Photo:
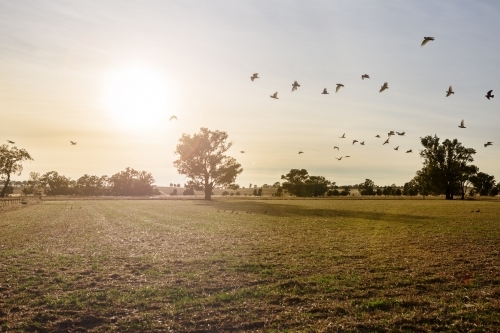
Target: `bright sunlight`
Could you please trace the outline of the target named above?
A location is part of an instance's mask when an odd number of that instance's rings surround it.
[[[136,129],[140,129],[154,124],[160,121],[165,120],[168,114],[169,96],[166,81],[160,76],[151,71],[140,68],[135,68],[116,72],[109,76],[107,83],[107,90],[105,96],[105,105],[107,110],[111,112],[119,125],[129,128]]]

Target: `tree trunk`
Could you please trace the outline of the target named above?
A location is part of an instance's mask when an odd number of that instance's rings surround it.
[[[10,173],[8,173],[7,176],[7,180],[6,180],[3,188],[0,194],[0,197],[5,197],[5,194],[7,190],[7,188],[10,182]]]
[[[205,198],[203,199],[207,200],[211,200],[212,186],[212,184],[208,184],[206,181],[205,186]]]

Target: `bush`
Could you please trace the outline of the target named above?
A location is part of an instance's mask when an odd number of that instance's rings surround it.
[[[238,190],[235,195],[238,196],[242,195],[241,194]]]
[[[491,189],[489,193],[490,196],[495,196],[499,194],[500,192],[499,188],[497,187],[495,187]]]
[[[228,196],[229,194],[229,192],[228,191],[224,191],[222,194],[222,196]]]
[[[340,192],[336,189],[332,189],[334,190],[328,190],[327,195],[328,196],[340,196]]]
[[[195,195],[194,189],[190,188],[188,188],[183,191],[183,195]]]
[[[234,192],[233,192],[229,194],[231,195],[229,196],[234,196]]]
[[[170,195],[173,196],[177,195],[178,193],[177,194],[177,189],[174,189]]]

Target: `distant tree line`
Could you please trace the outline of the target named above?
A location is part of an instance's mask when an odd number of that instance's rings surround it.
[[[43,193],[47,195],[70,195],[93,196],[103,196],[107,195],[118,196],[133,196],[156,195],[161,193],[153,186],[154,180],[151,174],[145,171],[138,171],[132,168],[126,168],[126,170],[116,173],[110,177],[106,176],[98,176],[86,174],[76,180],[72,180],[68,177],[62,175],[55,171],[48,172],[42,175],[32,171],[23,191],[26,195],[30,194],[39,195]]]

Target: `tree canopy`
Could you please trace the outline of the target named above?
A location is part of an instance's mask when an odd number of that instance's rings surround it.
[[[159,191],[152,186],[155,181],[151,173],[144,171],[138,171],[131,168],[127,167],[125,171],[118,172],[109,178],[110,191],[112,195],[123,196],[139,196],[159,194]]]
[[[23,168],[22,162],[27,161],[32,161],[33,159],[28,152],[24,149],[20,149],[16,147],[10,147],[7,145],[2,145],[0,148],[0,179],[4,185],[0,193],[0,197],[4,197],[9,187],[10,178],[12,174],[21,175]]]
[[[457,139],[451,140],[447,139],[440,144],[440,139],[436,136],[429,136],[421,138],[421,143],[424,148],[420,153],[420,157],[424,158],[423,167],[417,174],[417,182],[422,186],[423,190],[435,194],[445,194],[446,199],[453,199],[454,194],[460,193],[464,199],[465,193],[465,188],[469,180],[477,171],[477,167],[471,164],[474,160],[472,156],[477,152],[471,148],[465,148]]]
[[[331,184],[331,182],[327,180],[322,176],[310,176],[306,169],[291,169],[289,173],[281,176],[281,179],[285,180],[282,185],[283,189],[292,195],[300,197],[312,197],[323,196],[327,192],[328,188]]]
[[[206,200],[211,200],[212,190],[217,187],[226,186],[233,184],[237,177],[243,170],[235,158],[226,155],[226,153],[232,146],[233,142],[227,142],[228,134],[222,131],[211,131],[206,128],[201,128],[199,133],[191,135],[184,133],[180,139],[175,151],[179,158],[172,163],[177,169],[179,174],[184,175],[190,179],[186,185],[190,187],[199,190],[204,190]]]

